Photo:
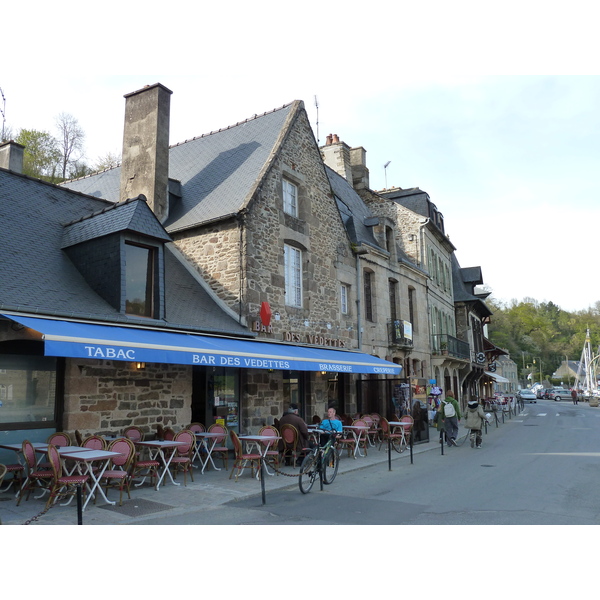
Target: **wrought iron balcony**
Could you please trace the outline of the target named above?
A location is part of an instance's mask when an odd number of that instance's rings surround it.
[[[398,346],[404,348],[413,348],[412,327],[405,327],[405,322],[401,320],[388,321],[388,337],[390,345]]]
[[[471,359],[470,347],[468,343],[446,334],[431,335],[431,339],[432,355],[446,355],[458,358],[469,360]]]

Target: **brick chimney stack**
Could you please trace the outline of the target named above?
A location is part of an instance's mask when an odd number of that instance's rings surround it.
[[[329,134],[326,138],[326,145],[321,147],[321,153],[325,164],[335,171],[341,176],[345,178],[348,182],[352,184],[352,173],[350,159],[350,149],[348,145],[340,141],[337,134]]]
[[[143,194],[147,199],[150,207],[162,223],[168,215],[168,176],[169,154],[170,100],[172,92],[159,82],[126,95],[126,100],[120,187],[120,201]]]

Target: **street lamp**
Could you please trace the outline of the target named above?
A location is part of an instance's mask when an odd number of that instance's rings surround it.
[[[540,357],[533,357],[533,364],[536,364],[536,359],[539,360],[539,366],[540,380],[540,384],[543,385],[542,368],[542,362]]]

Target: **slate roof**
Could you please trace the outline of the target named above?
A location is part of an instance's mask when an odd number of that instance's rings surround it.
[[[382,248],[373,234],[373,228],[364,224],[374,216],[369,208],[346,179],[329,167],[325,166],[327,175],[333,190],[338,208],[351,241],[356,244],[368,244],[377,248]]]
[[[474,303],[478,308],[480,315],[489,316],[493,314],[481,297],[473,294],[473,289],[474,285],[483,283],[480,267],[473,267],[462,269],[456,257],[455,253],[451,254],[454,302]]]
[[[94,292],[61,247],[65,239],[75,242],[78,236],[85,237],[103,230],[105,217],[114,216],[119,231],[129,223],[148,229],[158,236],[157,226],[161,228],[147,204],[139,200],[115,206],[111,203],[5,170],[0,168],[0,221],[3,229],[0,238],[0,310],[129,324],[143,324],[148,326],[251,336],[247,329],[221,308],[214,298],[167,246],[165,250],[165,268],[166,320],[137,319],[121,314]],[[169,239],[163,231],[163,239]]]
[[[270,158],[277,147],[287,119],[302,105],[302,101],[295,101],[280,108],[229,127],[170,147],[169,152],[169,179],[181,181],[181,198],[170,207],[169,215],[164,225],[168,232],[180,231],[194,226],[236,214],[243,209],[250,198],[253,190]],[[115,202],[119,200],[120,166],[76,180],[63,183],[65,187]]]
[[[134,199],[121,203],[117,203],[105,208],[99,212],[83,217],[72,223],[65,226],[62,245],[63,249],[92,239],[118,232],[125,231],[136,232],[160,241],[168,242],[172,241],[170,237],[165,231],[152,211],[148,209],[145,200]]]

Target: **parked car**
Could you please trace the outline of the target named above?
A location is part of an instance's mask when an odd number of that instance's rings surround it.
[[[528,389],[523,389],[518,392],[518,397],[525,402],[533,403],[537,403],[537,398],[536,393]]]
[[[570,390],[562,388],[552,388],[548,393],[548,399],[556,401],[560,401],[564,399],[571,399],[571,394]]]

